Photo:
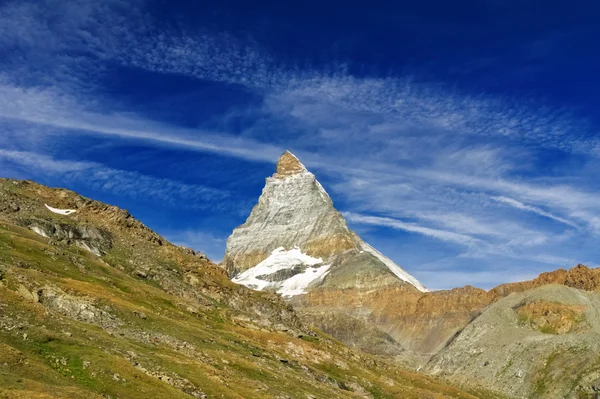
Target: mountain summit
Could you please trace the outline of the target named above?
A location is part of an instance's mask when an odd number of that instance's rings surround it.
[[[411,286],[420,291],[427,291],[417,280],[393,262],[366,243],[354,232],[349,229],[343,216],[336,210],[330,197],[312,173],[291,152],[287,151],[279,159],[275,174],[266,180],[266,184],[258,201],[245,223],[234,230],[227,243],[224,265],[234,282],[259,290],[273,290],[285,296],[293,296],[304,293],[313,288],[352,288],[356,287],[373,288],[398,284]]]
[[[307,172],[306,167],[301,163],[297,157],[290,152],[287,151],[281,155],[278,161],[276,169],[276,176],[283,178],[283,177],[299,173]]]

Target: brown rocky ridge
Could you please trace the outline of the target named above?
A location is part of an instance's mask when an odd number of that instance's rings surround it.
[[[300,310],[306,320],[316,320],[315,325],[327,332],[342,339],[346,332],[342,330],[335,331],[328,326],[334,320],[344,316],[364,321],[367,325],[375,325],[403,347],[411,351],[421,359],[426,359],[440,350],[471,321],[477,317],[489,305],[513,293],[525,291],[552,283],[589,291],[600,291],[600,269],[591,269],[583,265],[577,265],[568,271],[563,269],[545,273],[533,280],[500,285],[488,291],[468,286],[461,288],[423,293],[407,290],[402,287],[386,287],[375,290],[366,290],[351,288],[338,290],[324,289],[315,289],[305,295],[292,298],[291,302],[295,308]],[[371,351],[368,346],[362,348]],[[345,343],[352,345],[351,340]]]
[[[276,171],[276,176],[279,178],[285,178],[283,177],[306,171],[306,169],[304,166],[295,155],[288,151],[287,151],[283,154],[282,154],[277,164]]]

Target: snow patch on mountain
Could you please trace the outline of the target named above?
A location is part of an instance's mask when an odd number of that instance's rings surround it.
[[[281,247],[274,250],[269,257],[255,266],[245,271],[234,278],[233,282],[255,290],[274,290],[285,297],[289,297],[306,293],[306,288],[310,286],[314,281],[324,278],[329,271],[330,265],[323,265],[322,259],[312,257],[301,252],[300,248],[296,248],[289,250]],[[293,273],[295,268],[297,272],[288,278],[281,281],[269,281],[274,274],[281,271],[288,270]]]
[[[428,292],[428,290],[415,278],[406,272],[391,260],[382,254],[370,245],[363,241],[361,244],[362,249],[366,252],[370,253],[376,257],[380,261],[395,275],[402,280],[409,283],[422,292]]]
[[[76,210],[68,209],[59,209],[51,207],[46,204],[44,204],[48,210],[49,210],[54,213],[64,215],[69,215],[76,212]]]

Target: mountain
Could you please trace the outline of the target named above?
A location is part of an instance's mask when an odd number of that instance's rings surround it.
[[[318,288],[354,288],[358,286],[372,288],[394,285],[406,285],[418,291],[426,291],[425,287],[400,267],[366,243],[354,232],[349,229],[344,218],[334,207],[331,199],[318,181],[292,153],[286,151],[279,159],[275,174],[267,179],[261,195],[244,224],[236,228],[228,239],[223,264],[234,282],[259,290],[271,290],[288,297],[299,295]]]
[[[600,270],[579,265],[569,270],[560,269],[542,274],[534,280],[501,285],[488,291],[469,286],[447,290],[430,292],[398,266],[370,247],[348,228],[343,216],[334,208],[331,200],[316,178],[291,153],[287,152],[279,159],[276,173],[268,179],[256,206],[245,223],[234,230],[228,241],[224,264],[234,282],[259,290],[281,293],[298,313],[303,323],[317,327],[348,345],[442,377],[462,386],[485,386],[517,398],[596,397],[600,394],[600,365],[598,325],[600,321]]]
[[[173,245],[147,227],[124,210],[89,199],[67,190],[50,188],[28,181],[0,179],[0,398],[113,398],[304,398],[454,398],[499,397],[480,389],[470,393],[350,348],[302,322],[295,311],[275,293],[254,291],[230,281],[225,271],[198,252]]]
[[[255,234],[254,241],[239,228],[227,260],[235,280],[245,275],[246,283],[257,291],[231,281],[227,271],[194,250],[174,246],[122,209],[94,201],[67,190],[49,188],[32,182],[0,179],[0,398],[323,398],[437,398],[596,398],[600,392],[600,270],[581,266],[545,273],[530,281],[506,284],[487,291],[468,286],[444,291],[427,292],[417,288],[398,266],[364,249],[366,244],[350,230],[312,174],[292,154],[285,154],[245,227]],[[264,259],[259,257],[243,266],[245,254],[262,251]],[[301,210],[305,216],[299,219],[289,212]],[[349,242],[350,247],[323,244]],[[421,372],[408,371],[403,365],[409,365]]]
[[[389,334],[382,322],[373,320],[372,316],[379,305],[367,298],[382,292],[403,292],[418,296],[428,290],[411,275],[364,241],[353,231],[349,229],[343,216],[334,206],[332,200],[313,174],[291,152],[285,151],[278,160],[275,173],[267,179],[261,195],[244,224],[234,229],[227,242],[223,265],[233,282],[261,291],[273,291],[287,298],[305,322],[325,331],[346,344],[380,355],[397,355],[406,351],[399,340]]]

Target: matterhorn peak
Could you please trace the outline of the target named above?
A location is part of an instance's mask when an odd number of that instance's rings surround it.
[[[279,158],[275,174],[267,179],[261,195],[245,223],[235,229],[227,241],[227,248],[223,263],[234,282],[259,290],[268,289],[276,291],[288,297],[307,293],[311,288],[323,287],[350,288],[359,285],[372,288],[392,284],[407,284],[421,291],[426,290],[420,283],[389,259],[364,242],[357,234],[348,228],[346,221],[340,212],[336,210],[330,197],[316,178],[291,152],[286,151]]]
[[[276,172],[275,177],[283,177],[303,172],[307,172],[306,168],[300,161],[296,156],[289,151],[285,151],[280,157],[277,163]]]

